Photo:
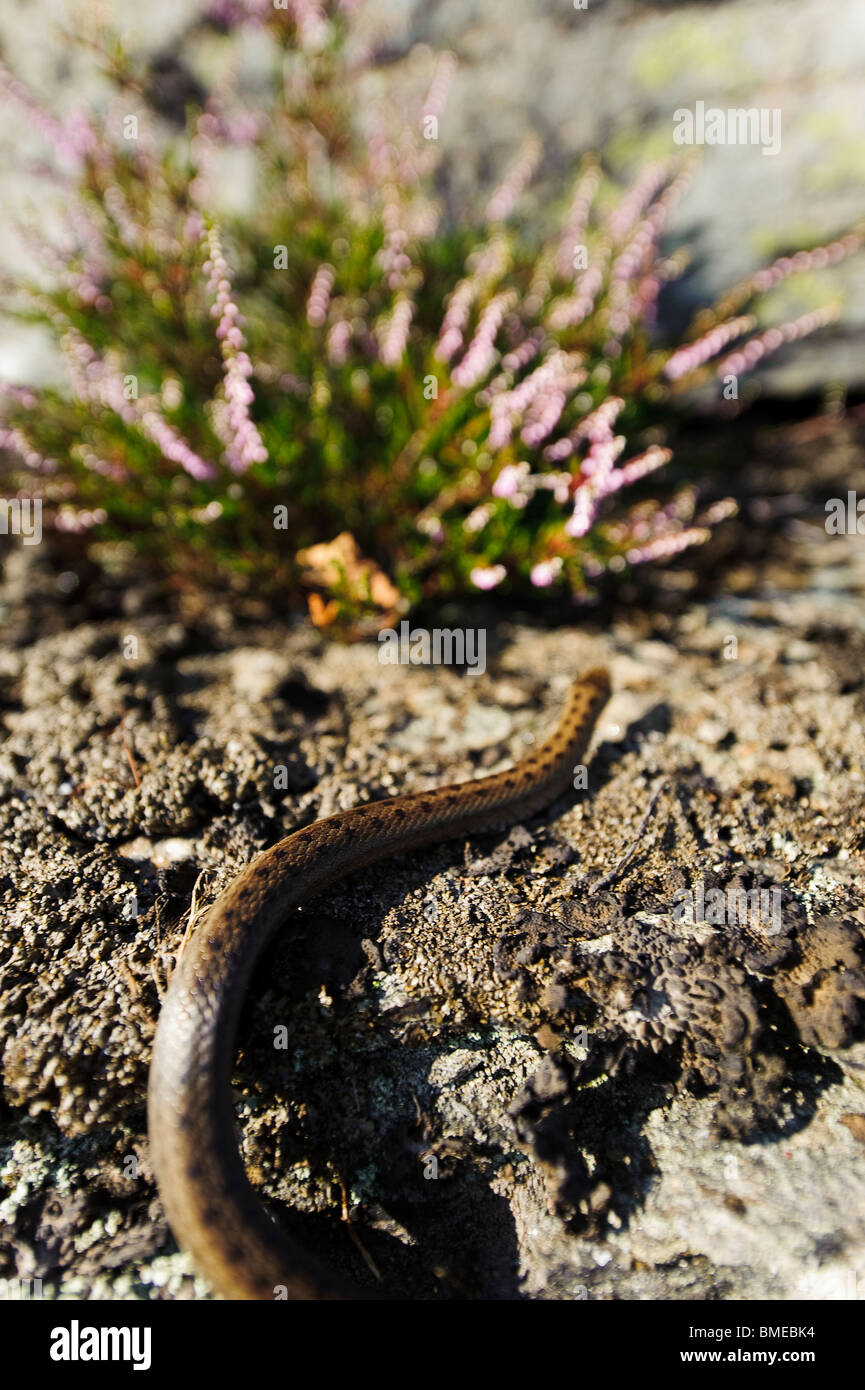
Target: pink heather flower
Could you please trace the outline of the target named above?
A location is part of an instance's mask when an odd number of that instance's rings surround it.
[[[469,258],[468,267],[470,274],[460,280],[449,298],[434,354],[439,361],[448,362],[461,349],[472,306],[476,299],[499,279],[507,267],[508,257],[506,242],[502,236],[494,236],[480,251]]]
[[[308,52],[316,52],[321,50],[327,42],[329,26],[326,16],[315,0],[289,0],[288,6],[297,27],[298,42],[301,49]]]
[[[122,418],[125,424],[133,426],[138,424],[138,413],[134,403],[125,396],[122,379],[109,370],[82,336],[69,326],[61,337],[61,347],[65,354],[73,388],[79,399],[86,404],[106,405]]]
[[[379,125],[377,116],[374,127],[367,136],[367,149],[371,176],[377,182],[382,182],[391,174],[392,156],[391,147]]]
[[[197,244],[201,239],[204,233],[204,223],[201,214],[196,210],[192,210],[187,215],[183,229],[183,239],[189,244]]]
[[[488,288],[490,283],[500,279],[509,266],[509,256],[507,240],[502,234],[493,232],[486,243],[471,253],[467,260],[468,277],[480,288]]]
[[[796,319],[772,328],[750,339],[733,353],[717,364],[716,372],[719,379],[728,374],[737,375],[753,369],[759,361],[789,342],[797,340],[817,330],[837,318],[839,311],[837,305],[830,305],[821,309],[809,312]]]
[[[445,532],[440,518],[435,515],[421,515],[416,522],[416,529],[427,536],[436,543],[441,543],[445,538]]]
[[[567,396],[564,390],[555,390],[538,397],[527,413],[526,421],[521,432],[521,438],[528,447],[537,447],[552,431],[558,422],[567,400]]]
[[[279,385],[282,390],[289,394],[301,399],[308,397],[310,393],[310,383],[291,373],[284,373],[279,378]]]
[[[556,264],[556,271],[560,278],[565,279],[569,278],[575,274],[574,255],[577,247],[583,244],[583,238],[588,220],[589,211],[600,181],[600,173],[596,165],[591,165],[587,171],[581,176],[576,186],[557,251]]]
[[[709,528],[695,527],[674,532],[658,537],[644,545],[626,551],[626,559],[631,565],[635,565],[655,560],[669,558],[691,546],[705,543],[711,535]]]
[[[555,501],[561,504],[565,504],[570,496],[573,479],[572,474],[563,472],[556,472],[544,474],[532,474],[527,481],[529,487],[533,490],[544,489],[552,491]]]
[[[527,320],[533,320],[538,318],[550,294],[551,288],[551,278],[554,266],[554,254],[548,249],[540,254],[536,262],[534,271],[522,304],[522,317]]]
[[[572,514],[565,524],[564,530],[567,535],[575,539],[581,538],[587,534],[595,520],[598,508],[596,500],[588,483],[583,483],[577,490],[575,494],[574,505]]]
[[[477,588],[483,590],[491,590],[500,584],[506,576],[506,568],[500,564],[489,567],[474,567],[470,573],[470,582]]]
[[[852,232],[833,242],[809,251],[801,251],[791,256],[780,257],[769,266],[755,273],[739,289],[754,292],[766,292],[792,274],[821,269],[838,264],[861,247],[865,238],[865,233]]]
[[[4,63],[0,62],[0,87],[14,101],[30,123],[38,130],[65,165],[78,167],[87,156],[96,154],[99,148],[99,141],[94,131],[80,110],[71,111],[62,125],[44,108],[36,97],[9,69]]]
[[[206,241],[208,256],[203,268],[208,275],[207,289],[216,297],[210,313],[219,320],[216,331],[222,353],[225,408],[213,417],[221,430],[226,449],[226,460],[234,473],[244,473],[252,464],[266,461],[268,454],[260,435],[249,414],[249,408],[255,398],[249,382],[253,369],[246,350],[246,342],[239,325],[241,318],[238,307],[232,300],[228,266],[223,253],[218,230],[214,224],[208,231]]]
[[[463,523],[463,529],[470,533],[478,532],[486,526],[492,515],[491,509],[485,505],[481,505],[474,508],[472,512],[465,519]]]
[[[444,111],[451,82],[457,66],[456,56],[451,51],[445,51],[437,59],[432,81],[422,108],[422,119],[432,115],[438,119]]]
[[[164,457],[181,465],[190,476],[197,480],[211,479],[216,476],[214,466],[200,457],[180,434],[164,418],[159,410],[156,397],[150,396],[137,400],[128,398],[122,375],[97,356],[86,340],[73,329],[68,327],[61,341],[66,354],[74,387],[80,399],[86,403],[107,406],[129,426],[138,429],[160,449]]]
[[[495,397],[509,390],[512,385],[512,378],[510,374],[503,371],[491,379],[483,389],[476,394],[475,401],[479,407],[485,408],[491,404]]]
[[[604,264],[597,264],[587,268],[581,275],[577,284],[577,292],[573,295],[555,300],[551,306],[546,319],[546,325],[552,332],[559,332],[569,327],[575,327],[582,323],[591,312],[594,306],[596,298],[603,285],[604,275]],[[604,260],[603,253],[600,248],[596,248],[596,254]]]
[[[532,178],[541,155],[541,143],[534,137],[529,137],[514,164],[489,200],[484,216],[486,221],[493,223],[504,221],[510,216],[519,197]]]
[[[695,488],[688,488],[677,494],[664,506],[657,509],[654,513],[652,519],[652,526],[655,531],[661,529],[663,523],[669,522],[674,524],[689,520],[693,515],[696,496]]]
[[[511,440],[515,420],[524,415],[525,411],[537,401],[541,402],[538,414],[528,422],[530,439],[523,433],[523,439],[527,444],[539,442],[555,425],[564,406],[567,394],[585,380],[585,372],[577,367],[581,357],[554,349],[535,370],[514,388],[497,395],[491,402],[491,422],[488,445],[491,452],[497,452]]]
[[[612,427],[624,406],[624,401],[617,397],[611,397],[603,403],[593,412],[586,416],[574,432],[582,437],[588,438],[592,443],[597,443],[612,439]]]
[[[367,136],[367,144],[370,176],[381,196],[381,218],[384,230],[383,244],[377,258],[387,285],[393,292],[405,287],[407,273],[411,267],[411,261],[406,251],[410,236],[405,225],[406,215],[405,187],[416,181],[417,170],[410,159],[407,164],[405,154],[401,160],[399,151],[381,128],[382,114],[374,115],[374,126]]]
[[[182,436],[168,424],[156,409],[146,407],[141,411],[140,424],[142,430],[160,449],[164,457],[181,465],[190,476],[197,480],[209,480],[215,476],[215,470],[211,464],[201,459],[191,448]]]
[[[35,450],[22,430],[15,428],[10,428],[0,425],[0,449],[7,449],[19,456],[27,466],[37,472],[54,473],[57,468],[56,461],[45,457]]]
[[[593,488],[599,488],[607,478],[625,445],[625,437],[620,435],[614,438],[593,442],[582,464],[581,472],[583,477],[591,479]]]
[[[673,353],[665,366],[664,371],[669,380],[675,381],[695,370],[715,355],[736,338],[749,331],[756,325],[756,318],[752,314],[731,319],[718,325],[692,343],[683,346]]]
[[[0,380],[0,396],[8,396],[14,399],[27,409],[33,409],[37,403],[37,396],[28,388]]]
[[[516,464],[508,464],[501,470],[492,487],[492,492],[495,497],[508,500],[515,507],[523,508],[539,490],[552,491],[557,502],[564,503],[568,500],[573,476],[569,473],[532,473],[527,461]]]
[[[221,119],[221,133],[226,141],[234,147],[245,147],[254,144],[264,129],[265,121],[261,114],[251,111],[243,111],[234,113],[226,113]]]
[[[601,502],[608,493],[616,490],[613,470],[616,459],[623,449],[625,442],[623,435],[613,439],[593,443],[582,465],[581,481],[574,496],[574,508],[571,516],[565,524],[565,533],[574,538],[580,538],[588,533],[597,517]]]
[[[502,360],[502,366],[506,371],[517,372],[521,370],[537,356],[545,340],[545,335],[543,329],[538,328],[531,331],[517,347],[506,354]]]
[[[381,360],[386,366],[396,366],[401,360],[405,352],[414,306],[411,300],[406,295],[399,295],[388,320],[381,345]]]
[[[655,302],[660,285],[653,271],[657,258],[657,243],[670,212],[678,201],[691,176],[690,168],[685,168],[665,189],[637,223],[628,241],[613,263],[610,274],[609,300],[605,324],[613,337],[605,347],[605,355],[615,357],[621,354],[621,339],[636,320],[651,320],[655,313]]]
[[[315,328],[323,325],[326,319],[330,296],[335,276],[334,268],[330,264],[325,263],[320,265],[314,277],[307,302],[306,310],[308,323]]]
[[[423,242],[430,240],[434,235],[439,223],[439,209],[433,202],[422,202],[418,199],[408,211],[407,222],[407,227],[413,240]]]
[[[231,29],[246,24],[252,27],[262,24],[273,9],[273,0],[212,0],[205,12],[206,19],[227,29]]]
[[[690,159],[663,191],[647,215],[654,227],[656,239],[661,234],[672,212],[691,183],[696,166],[696,162]]]
[[[662,282],[661,276],[656,273],[647,273],[639,282],[625,309],[628,322],[641,322],[649,332],[655,329],[657,317],[657,304]]]
[[[62,506],[54,516],[54,529],[61,532],[81,534],[95,526],[103,524],[107,521],[108,515],[104,509],[98,508],[93,510],[77,509],[66,506]]]
[[[197,119],[190,143],[190,155],[195,174],[189,184],[188,189],[192,201],[200,207],[208,201],[216,152],[216,141],[219,131],[219,124],[215,115],[209,111],[203,111]]]
[[[537,587],[546,587],[553,583],[562,568],[563,562],[559,556],[550,560],[540,562],[533,567],[530,573],[530,582]]]
[[[70,451],[71,455],[82,462],[85,467],[92,471],[115,481],[124,481],[128,479],[128,470],[116,462],[109,462],[95,454],[83,444],[73,445]]]
[[[518,464],[509,464],[502,468],[495,481],[492,488],[493,495],[499,498],[506,498],[513,497],[521,488],[530,473],[529,463],[523,462]]]
[[[119,186],[112,181],[108,183],[102,195],[103,205],[117,228],[120,239],[130,249],[140,249],[147,243],[147,234],[145,229],[132,214],[125,197]]]
[[[436,162],[434,143],[424,141],[423,148],[408,144],[404,135],[394,168],[395,183],[397,188],[414,190],[423,175],[428,173]],[[416,211],[409,205],[404,208],[404,218],[407,231],[412,224]],[[425,199],[423,206],[422,220],[425,221],[433,204]]]
[[[207,105],[197,124],[197,133],[210,141],[220,140],[234,147],[246,147],[255,143],[267,124],[267,119],[262,113],[249,110],[231,110],[226,103],[229,90],[233,93],[233,72],[227,80],[223,79],[221,92],[218,88],[211,92]]]
[[[521,433],[522,440],[529,447],[535,448],[550,434],[557,424],[565,407],[569,396],[586,378],[586,372],[581,370],[560,378],[554,384],[538,393],[526,411],[525,420]]]
[[[554,442],[543,451],[543,459],[548,462],[560,462],[569,457],[574,453],[578,444],[584,439],[589,439],[593,444],[612,439],[612,427],[624,406],[623,398],[610,397],[594,410],[584,417],[568,436]]]
[[[517,298],[515,291],[509,290],[494,297],[483,311],[474,336],[462,360],[452,373],[454,383],[466,390],[475,385],[490,372],[496,360],[495,339],[506,314],[515,305]]]
[[[631,238],[613,262],[610,273],[611,282],[615,284],[632,279],[639,269],[645,266],[651,255],[657,236],[657,220],[650,213],[637,226]]]
[[[738,513],[738,506],[734,498],[726,498],[713,503],[706,511],[701,519],[706,526],[713,526]]]
[[[395,198],[385,203],[382,215],[385,226],[385,240],[379,255],[379,262],[385,275],[388,286],[391,290],[399,290],[404,286],[407,273],[411,266],[411,261],[405,250],[408,240],[408,234],[403,227],[399,225],[400,207]]]
[[[609,474],[603,495],[609,495],[623,487],[630,485],[666,464],[673,457],[672,450],[658,446],[652,446],[643,453],[630,460],[619,469]]]
[[[450,297],[435,350],[435,355],[441,362],[448,362],[463,345],[463,333],[468,322],[472,300],[471,285],[465,280],[457,285]]]
[[[329,362],[335,366],[342,366],[346,362],[352,335],[351,325],[343,318],[338,318],[332,325],[328,334],[326,348]]]
[[[203,507],[195,510],[193,514],[196,520],[206,524],[210,523],[218,519],[222,514],[224,509],[221,501],[214,499]]]
[[[619,341],[635,321],[643,318],[647,310],[653,312],[653,302],[659,288],[659,282],[651,272],[656,259],[657,240],[666,217],[668,204],[660,199],[637,225],[631,238],[614,261],[610,273],[609,295],[605,323],[617,344],[610,355],[618,355],[620,350]]]
[[[666,182],[670,172],[670,161],[664,160],[649,164],[640,174],[630,189],[621,199],[607,220],[607,231],[614,242],[622,241],[643,212],[649,205]]]

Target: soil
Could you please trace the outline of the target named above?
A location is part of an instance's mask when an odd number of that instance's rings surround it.
[[[296,915],[259,968],[243,1020],[234,1082],[245,1163],[289,1230],[365,1287],[412,1299],[832,1299],[865,1290],[865,538],[826,534],[824,499],[865,487],[865,423],[854,414],[772,429],[751,443],[740,513],[709,547],[555,627],[489,608],[487,672],[379,664],[375,644],[330,644],[306,621],[224,601],[166,603],[141,580],[111,589],[44,546],[8,545],[3,590],[7,635],[0,673],[0,839],[2,1108],[0,1112],[0,1276],[41,1280],[46,1297],[185,1299],[211,1296],[169,1234],[149,1168],[144,1102],[152,1030],[192,903],[205,905],[257,851],[309,821],[362,801],[500,770],[548,730],[575,672],[608,663],[615,693],[599,724],[586,785],[511,831],[415,852],[339,883]],[[731,893],[776,892],[762,920],[737,918]],[[727,913],[688,914],[680,906],[698,892]]]

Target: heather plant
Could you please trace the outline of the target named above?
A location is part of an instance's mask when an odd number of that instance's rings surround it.
[[[839,310],[834,301],[774,327],[765,320],[765,296],[791,274],[832,266],[862,245],[861,228],[822,246],[781,257],[698,314],[680,345],[657,340],[658,296],[688,264],[685,252],[665,253],[661,238],[689,177],[690,164],[672,159],[651,164],[623,191],[595,155],[583,159],[554,237],[540,243],[519,219],[520,198],[532,180],[541,149],[530,140],[485,204],[456,224],[444,224],[432,190],[452,56],[439,58],[426,97],[411,115],[356,96],[367,59],[352,36],[352,5],[219,0],[207,18],[224,30],[266,29],[274,59],[270,95],[250,110],[240,98],[231,64],[178,135],[159,122],[147,102],[147,76],[113,39],[99,49],[114,92],[103,110],[52,115],[6,69],[0,74],[7,99],[29,114],[52,154],[51,177],[63,192],[62,226],[37,238],[30,221],[23,231],[45,268],[35,283],[6,286],[15,313],[48,326],[62,350],[69,385],[63,388],[2,387],[0,441],[15,460],[21,494],[42,497],[46,524],[72,534],[108,564],[138,556],[179,584],[229,582],[290,600],[305,590],[315,622],[341,629],[387,624],[413,604],[481,591],[561,590],[583,600],[605,573],[619,574],[701,543],[735,504],[702,505],[694,485],[665,483],[677,400],[715,376],[727,394],[771,352],[825,325]],[[218,218],[213,212],[227,153],[241,151],[255,170],[255,195],[248,212]]]

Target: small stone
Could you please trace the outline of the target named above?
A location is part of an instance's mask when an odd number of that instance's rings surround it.
[[[696,730],[696,736],[700,742],[713,746],[720,744],[729,733],[728,727],[722,721],[714,719],[704,719]]]

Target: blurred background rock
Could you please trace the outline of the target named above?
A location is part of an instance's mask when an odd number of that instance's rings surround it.
[[[676,213],[670,234],[694,239],[698,254],[686,279],[668,296],[665,311],[673,329],[681,327],[698,301],[706,301],[778,252],[829,239],[865,215],[865,5],[856,0],[829,5],[819,0],[589,0],[585,11],[564,0],[365,0],[360,12],[376,58],[366,80],[370,91],[401,86],[428,73],[431,50],[451,49],[460,61],[439,135],[445,148],[440,191],[452,215],[479,189],[491,189],[529,130],[542,136],[545,152],[541,175],[530,193],[529,214],[543,222],[552,195],[564,189],[580,153],[596,148],[624,172],[670,149],[674,110],[703,100],[707,105],[781,108],[781,153],[767,158],[758,146],[707,146],[692,187]],[[99,5],[72,0],[6,0],[0,12],[0,44],[11,67],[59,109],[74,99],[98,99],[101,84],[87,53],[61,38],[54,26],[79,30],[82,16],[104,15],[129,44],[151,56],[153,76],[150,98],[166,120],[176,119],[186,101],[207,87],[217,47],[239,43],[238,65],[251,98],[264,78],[269,53],[263,33],[227,37],[197,23],[209,10],[201,0],[116,0]],[[765,392],[787,396],[865,385],[865,257],[857,256],[832,274],[847,300],[839,324],[767,366],[761,376]],[[0,178],[0,263],[24,267],[27,255],[9,233],[10,217],[50,218],[43,190],[10,169]],[[0,346],[0,375],[14,381],[44,379],[57,371],[42,333],[5,325]],[[252,195],[241,161],[225,180],[225,200],[236,205]],[[39,149],[35,132],[7,126],[2,143],[16,151]]]

